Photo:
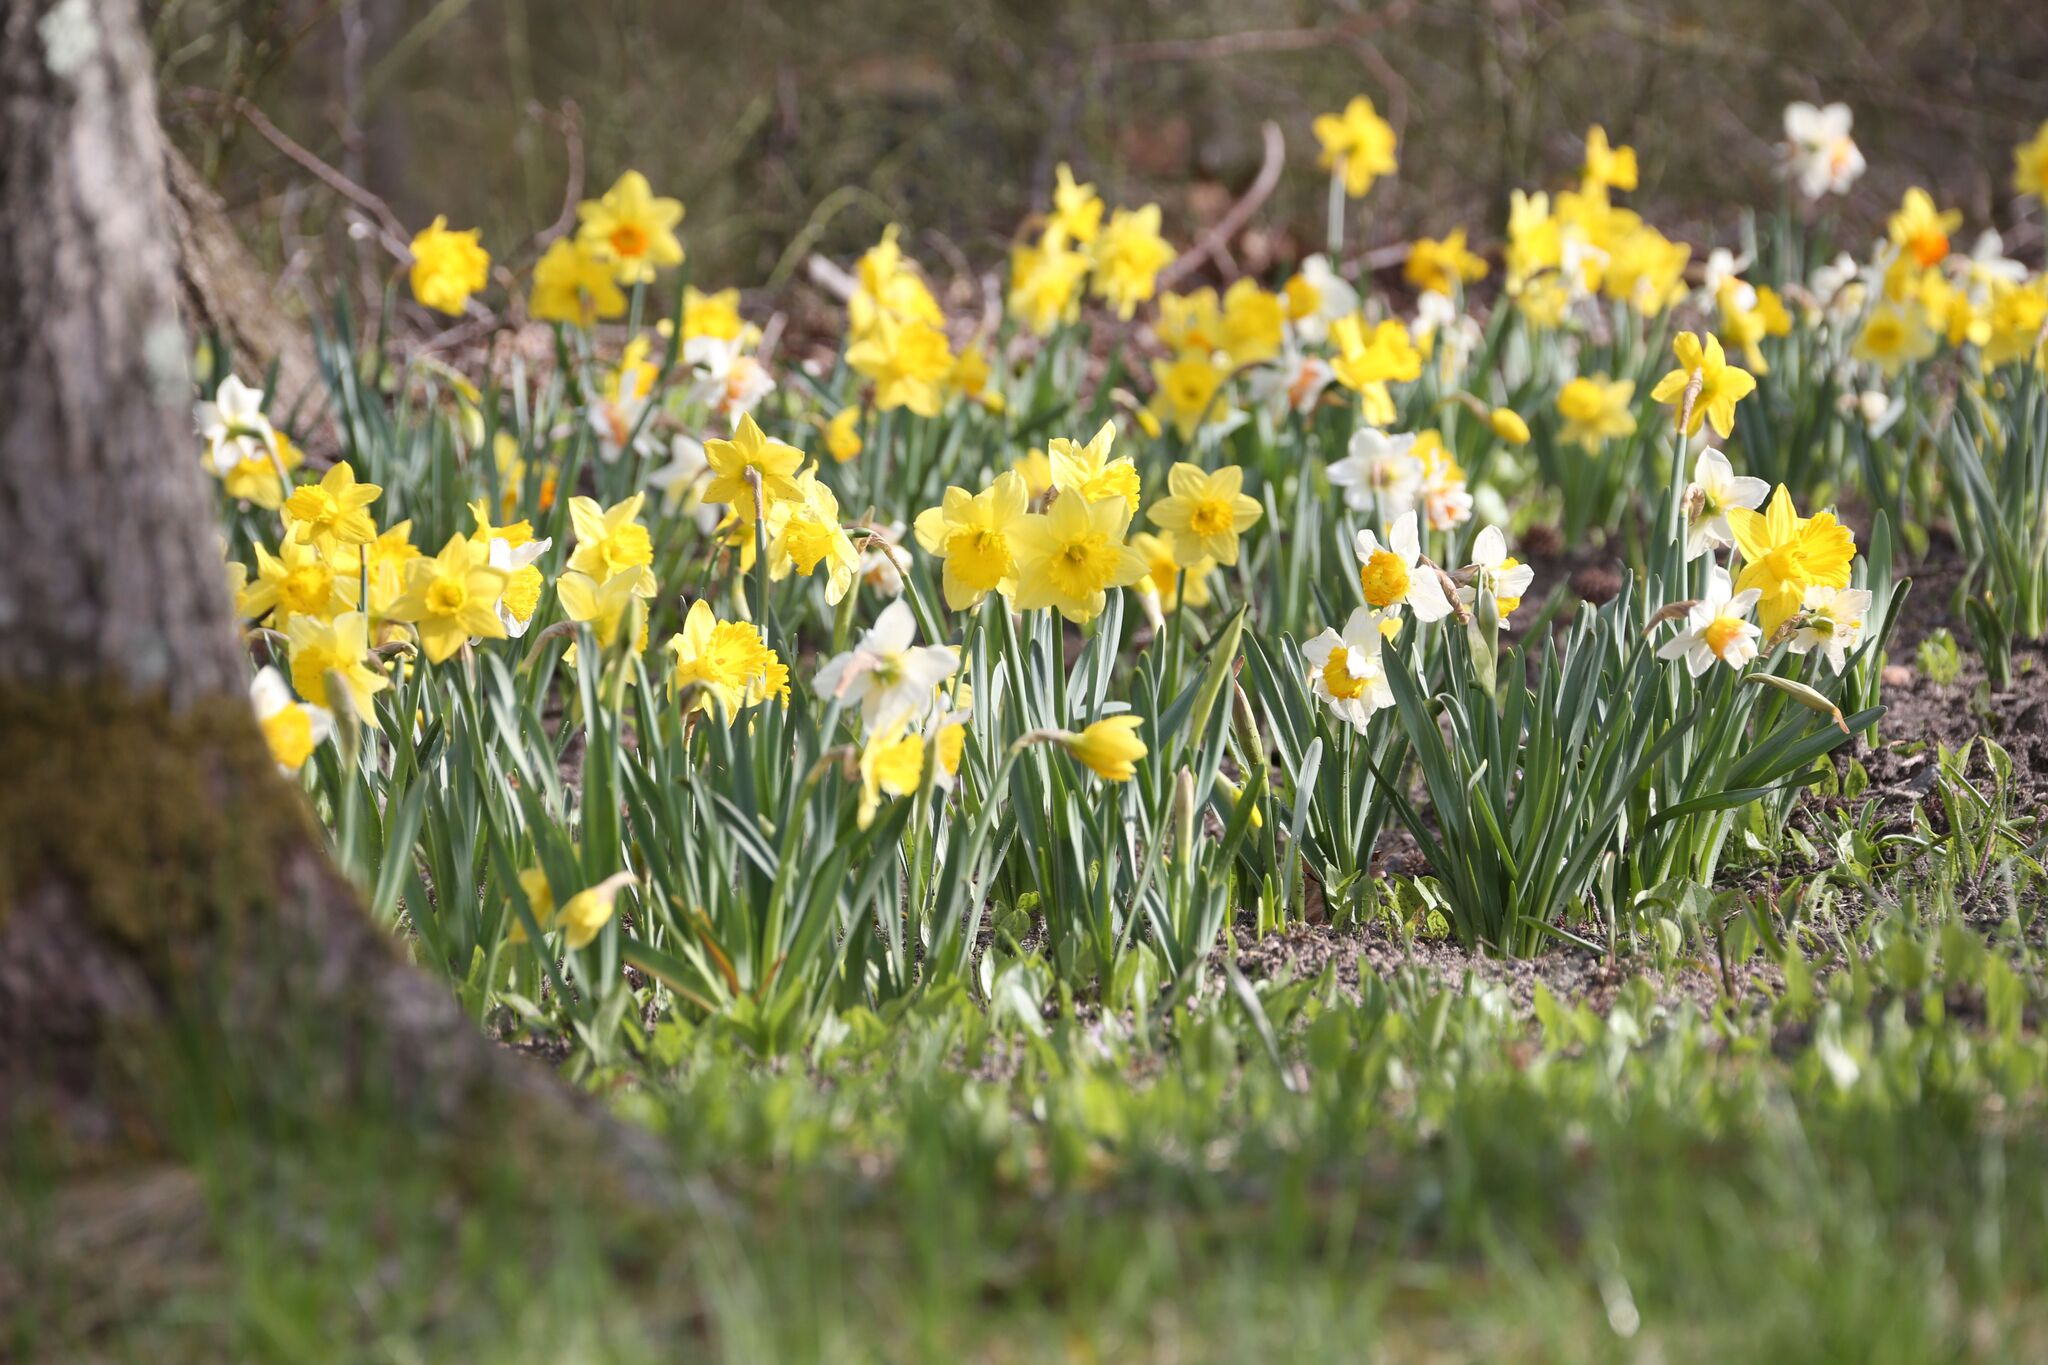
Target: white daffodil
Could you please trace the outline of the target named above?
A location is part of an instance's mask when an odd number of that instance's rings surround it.
[[[263,411],[265,392],[251,388],[231,374],[221,381],[213,401],[202,401],[194,406],[195,429],[208,445],[207,455],[215,472],[223,477],[248,460],[268,458],[276,450],[274,429]]]
[[[1826,194],[1845,194],[1866,169],[1865,158],[1850,135],[1853,116],[1847,105],[1838,102],[1819,107],[1803,101],[1793,101],[1784,110],[1785,143],[1782,149],[1781,173],[1796,182],[1807,199],[1816,201]]]
[[[2002,235],[1996,229],[1987,229],[1977,237],[1969,257],[1962,262],[1973,299],[1980,301],[1987,297],[1993,283],[2020,284],[2028,278],[2028,270],[2024,264],[2005,255]]]
[[[1257,367],[1247,379],[1247,389],[1253,404],[1265,410],[1277,424],[1291,412],[1306,416],[1314,410],[1334,376],[1326,358],[1304,352],[1299,339],[1290,332],[1284,335],[1281,354],[1271,363]]]
[[[1448,377],[1461,373],[1468,358],[1483,340],[1483,332],[1476,319],[1460,311],[1449,295],[1433,289],[1423,291],[1418,298],[1415,318],[1410,325],[1411,340],[1420,349],[1434,346],[1439,372]]]
[[[1374,712],[1394,704],[1394,697],[1385,673],[1382,656],[1384,618],[1368,607],[1355,608],[1341,633],[1327,628],[1301,647],[1312,692],[1338,717],[1363,732]]]
[[[744,338],[725,339],[706,335],[687,339],[680,354],[684,368],[691,374],[690,397],[728,422],[735,422],[744,414],[751,413],[761,400],[777,386],[766,365],[743,350]]]
[[[1421,460],[1413,453],[1416,437],[1411,433],[1390,434],[1372,427],[1360,427],[1351,437],[1345,458],[1333,463],[1326,472],[1331,484],[1341,490],[1346,506],[1355,511],[1368,512],[1387,523],[1413,508],[1421,490],[1424,472]]]
[[[958,652],[953,646],[915,646],[916,623],[908,604],[900,597],[883,610],[876,622],[849,651],[830,659],[818,672],[814,684],[818,693],[860,706],[865,728],[871,734],[922,712],[930,705],[934,689],[958,669]]]
[[[1289,286],[1286,295],[1292,315],[1290,325],[1302,341],[1310,345],[1325,341],[1332,322],[1358,311],[1359,297],[1356,289],[1337,273],[1325,255],[1319,253],[1302,260],[1295,280]]]
[[[1864,279],[1865,269],[1847,252],[1840,252],[1833,260],[1815,268],[1808,280],[1808,289],[1826,317],[1840,325],[1859,314],[1868,291]]]
[[[1508,554],[1505,535],[1495,526],[1488,525],[1479,532],[1472,547],[1471,584],[1458,588],[1458,600],[1469,610],[1476,604],[1478,588],[1482,582],[1489,586],[1494,595],[1499,616],[1504,620],[1516,610],[1533,581],[1534,570]]]
[[[251,701],[271,754],[282,770],[289,774],[298,772],[315,748],[333,733],[333,717],[326,709],[298,701],[276,668],[265,666],[252,679],[250,690]]]
[[[1840,589],[1823,585],[1807,587],[1804,594],[1795,633],[1789,644],[1790,652],[1803,655],[1817,649],[1823,653],[1832,671],[1838,674],[1845,669],[1848,655],[1859,646],[1873,599],[1870,591],[1859,589]]]
[[[1690,561],[1715,549],[1732,546],[1735,540],[1726,515],[1729,508],[1755,509],[1769,495],[1770,487],[1763,479],[1735,475],[1731,464],[1720,451],[1710,448],[1701,450],[1695,462],[1693,478],[1686,491],[1685,504],[1687,519],[1686,559]]]
[[[1691,675],[1698,678],[1718,660],[1733,669],[1739,669],[1755,657],[1762,629],[1747,618],[1761,595],[1753,588],[1731,596],[1731,581],[1726,571],[1717,565],[1710,568],[1707,593],[1689,607],[1681,632],[1658,648],[1659,657],[1666,660],[1683,659]]]
[[[711,535],[723,517],[722,507],[704,502],[701,494],[712,477],[704,444],[695,437],[679,433],[670,439],[670,462],[647,475],[647,484],[661,494],[663,510],[672,515],[687,508],[701,535]]]
[[[586,410],[586,418],[597,437],[600,458],[606,463],[614,463],[630,448],[637,453],[650,456],[659,453],[659,437],[653,430],[653,423],[645,419],[650,399],[646,394],[622,394],[593,401]]]
[[[1411,509],[1395,522],[1385,546],[1370,529],[1358,531],[1355,541],[1363,592],[1368,605],[1381,613],[1397,612],[1404,605],[1412,609],[1418,620],[1432,623],[1452,613],[1454,607],[1442,584],[1438,569],[1422,560],[1416,516]]]

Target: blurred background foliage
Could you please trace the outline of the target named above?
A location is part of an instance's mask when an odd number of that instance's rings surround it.
[[[1846,214],[1872,226],[1908,183],[1928,184],[1980,224],[2009,221],[2010,148],[2048,112],[2048,5],[2039,0],[1689,0],[1350,0],[748,0],[159,0],[151,7],[172,136],[221,191],[244,233],[282,278],[315,281],[342,231],[341,201],[242,114],[252,105],[286,137],[387,202],[410,229],[443,212],[514,265],[530,258],[518,248],[558,219],[579,162],[590,195],[631,165],[689,205],[684,237],[705,285],[781,286],[811,249],[846,257],[901,220],[934,268],[993,267],[1066,158],[1114,202],[1160,201],[1178,241],[1219,217],[1256,174],[1266,118],[1287,137],[1288,173],[1237,252],[1240,267],[1258,272],[1320,246],[1326,180],[1315,168],[1311,117],[1367,92],[1402,133],[1400,176],[1374,190],[1366,246],[1467,223],[1486,242],[1504,217],[1507,189],[1569,179],[1591,122],[1640,149],[1644,183],[1634,202],[1675,232],[1777,199],[1771,169],[1781,107],[1790,99],[1849,101],[1872,168]]]

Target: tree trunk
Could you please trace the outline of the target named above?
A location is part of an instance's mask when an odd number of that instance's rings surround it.
[[[118,1152],[151,1143],[147,1076],[169,1038],[213,1049],[243,1100],[350,1107],[372,1090],[460,1159],[475,1138],[500,1151],[513,1119],[531,1157],[551,1164],[602,1131],[607,1156],[619,1139],[561,1085],[483,1039],[443,988],[406,964],[328,861],[304,801],[272,764],[246,695],[250,663],[232,616],[211,491],[195,449],[160,127],[135,0],[0,0],[0,1135],[27,1118],[55,1124],[67,1145]],[[630,1161],[631,1199],[645,1200],[652,1176]]]

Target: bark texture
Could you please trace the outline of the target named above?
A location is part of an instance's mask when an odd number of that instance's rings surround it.
[[[231,612],[210,487],[195,450],[162,140],[135,0],[0,0],[0,1139],[15,1119],[53,1120],[73,1143],[133,1151],[166,1036],[217,1052],[210,1075],[250,1103],[305,1115],[349,1113],[366,1095],[413,1119],[456,1167],[518,1132],[522,1161],[591,1167],[649,1208],[656,1167],[549,1075],[490,1045],[443,988],[406,964],[329,862],[302,797],[278,776],[247,701],[248,658]]]

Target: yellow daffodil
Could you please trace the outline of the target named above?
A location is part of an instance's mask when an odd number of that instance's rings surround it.
[[[1605,441],[1627,437],[1636,431],[1637,423],[1632,411],[1634,382],[1626,379],[1612,379],[1604,375],[1575,377],[1564,386],[1557,400],[1557,408],[1564,421],[1560,439],[1577,444],[1590,453],[1597,451]]]
[[[1155,203],[1136,210],[1117,210],[1097,234],[1090,247],[1093,270],[1092,293],[1109,303],[1123,320],[1131,318],[1138,304],[1152,298],[1158,273],[1174,260],[1174,250],[1160,234],[1161,211]]]
[[[296,533],[287,535],[274,555],[259,544],[253,548],[257,562],[255,577],[237,598],[237,615],[252,620],[268,620],[275,629],[288,630],[292,621],[303,615],[324,620],[357,606],[358,583],[353,576],[338,572],[335,563]]]
[[[1371,100],[1362,95],[1352,98],[1341,114],[1323,114],[1314,119],[1313,130],[1321,146],[1318,165],[1342,178],[1347,195],[1355,199],[1365,195],[1377,177],[1397,171],[1396,136],[1391,126],[1377,113]]]
[[[1699,386],[1683,431],[1688,436],[1698,433],[1705,421],[1724,439],[1732,433],[1736,404],[1755,390],[1755,379],[1747,370],[1728,364],[1720,341],[1709,333],[1703,339],[1694,332],[1683,332],[1674,340],[1674,351],[1679,367],[1665,374],[1651,394],[1654,401],[1673,407],[1680,421],[1688,416],[1685,405],[1687,389],[1697,380]]]
[[[1240,278],[1225,291],[1222,304],[1220,346],[1235,368],[1272,360],[1282,350],[1287,307],[1281,297],[1263,289],[1250,278]]]
[[[312,753],[332,732],[332,716],[326,709],[302,702],[293,697],[280,674],[273,667],[263,667],[252,680],[250,694],[258,722],[273,758],[285,773],[297,773]]]
[[[1078,733],[1061,733],[1058,741],[1071,757],[1104,781],[1129,782],[1135,777],[1136,763],[1150,752],[1138,734],[1143,719],[1135,715],[1121,714],[1098,720]]]
[[[1095,239],[1102,220],[1105,206],[1092,185],[1076,183],[1070,166],[1064,161],[1057,166],[1054,208],[1047,225],[1046,238],[1048,242],[1059,243],[1072,242],[1085,246]]]
[[[635,590],[635,578],[629,574],[620,574],[603,583],[580,571],[568,570],[556,582],[557,594],[565,614],[572,621],[589,624],[600,648],[609,650],[619,637],[622,627],[631,620],[638,620],[634,652],[643,652],[647,644],[648,621],[645,608],[635,609],[635,604],[641,600]]]
[[[1054,472],[1051,460],[1045,449],[1034,447],[1014,461],[1012,468],[1025,482],[1030,501],[1035,502],[1044,497],[1054,486]]]
[[[1145,560],[1148,566],[1147,576],[1133,586],[1140,594],[1151,593],[1162,611],[1172,611],[1183,602],[1189,607],[1199,609],[1209,605],[1214,598],[1207,580],[1215,565],[1213,560],[1199,559],[1185,566],[1178,564],[1173,537],[1138,531],[1131,536],[1131,545]]]
[[[1612,146],[1603,127],[1596,124],[1591,127],[1587,135],[1582,180],[1589,191],[1597,187],[1603,191],[1609,188],[1634,192],[1638,183],[1638,165],[1635,150],[1627,145]]]
[[[1011,256],[1011,281],[1007,305],[1034,334],[1044,336],[1060,323],[1073,321],[1078,312],[1082,284],[1093,265],[1088,254],[1059,245],[1034,246],[1027,243],[1014,247]]]
[[[2048,351],[2043,350],[2042,329],[2048,322],[2048,277],[2041,277],[2022,285],[2000,281],[1994,284],[1987,313],[1988,335],[1981,352],[1981,363],[1987,369],[1994,369],[2011,361],[2034,355],[2037,364],[2048,358]]]
[[[965,488],[948,486],[940,506],[921,512],[913,527],[921,548],[943,561],[942,590],[949,610],[966,611],[978,606],[991,591],[1014,593],[1015,554],[1011,536],[1026,517],[1030,494],[1023,476],[1007,470],[985,491],[970,494]]]
[[[624,316],[629,303],[617,284],[611,265],[573,238],[560,238],[553,242],[535,267],[528,311],[535,320],[564,323],[588,329],[598,320]]]
[[[844,464],[858,457],[865,446],[859,430],[862,412],[858,405],[840,409],[822,428],[826,450],[835,463]]]
[[[567,566],[602,584],[621,574],[631,578],[639,595],[652,596],[657,589],[652,567],[653,549],[650,534],[637,520],[646,494],[637,492],[606,509],[590,497],[572,497],[569,510],[576,542]]]
[[[1114,424],[1106,420],[1091,440],[1082,446],[1065,437],[1054,438],[1048,442],[1051,485],[1063,494],[1075,494],[1089,502],[1112,498],[1123,498],[1132,514],[1137,510],[1141,492],[1140,476],[1129,458],[1112,458],[1110,453],[1116,436]]]
[[[1262,509],[1258,501],[1242,492],[1243,470],[1229,465],[1210,474],[1190,463],[1175,463],[1168,473],[1169,495],[1155,503],[1148,514],[1153,523],[1172,534],[1176,562],[1184,567],[1209,559],[1226,566],[1238,563],[1240,536],[1260,519]]]
[[[1510,408],[1494,408],[1488,414],[1488,424],[1495,436],[1503,442],[1512,446],[1520,446],[1529,443],[1532,434],[1526,420]]]
[[[740,338],[746,327],[739,310],[739,290],[730,288],[707,294],[692,286],[686,286],[683,311],[682,336],[685,341],[701,337],[730,341]]]
[[[1149,409],[1160,422],[1171,424],[1184,441],[1192,440],[1202,425],[1223,415],[1222,387],[1227,375],[1205,355],[1189,352],[1172,361],[1154,360],[1151,365],[1155,387]]]
[[[362,723],[377,728],[374,695],[390,686],[389,678],[369,665],[369,619],[362,612],[346,612],[324,621],[305,615],[294,617],[286,629],[292,688],[302,697],[322,699],[330,712],[348,706]]]
[[[1107,589],[1134,585],[1148,571],[1144,558],[1124,541],[1131,514],[1130,504],[1117,496],[1091,502],[1079,496],[1061,495],[1046,513],[1022,517],[1009,535],[1016,563],[1014,604],[1020,611],[1053,607],[1068,619],[1083,624],[1103,611]]]
[[[1774,635],[1780,625],[1798,612],[1807,589],[1816,586],[1843,588],[1849,586],[1855,550],[1854,535],[1828,511],[1801,518],[1796,512],[1789,490],[1781,483],[1762,513],[1739,507],[1727,508],[1726,516],[1742,560],[1742,570],[1734,585],[1738,592],[1755,588],[1764,635]]]
[[[223,490],[228,496],[267,510],[280,510],[286,496],[286,484],[280,477],[280,469],[286,477],[304,463],[304,453],[282,431],[272,431],[271,441],[274,452],[257,453],[220,473]]]
[[[325,552],[337,544],[358,545],[374,540],[378,531],[367,509],[382,493],[380,485],[357,483],[352,466],[340,461],[328,470],[318,484],[300,486],[284,502],[285,515],[305,539]]]
[[[392,619],[414,624],[419,632],[421,647],[430,662],[441,663],[473,639],[503,639],[508,634],[496,610],[509,575],[482,562],[466,535],[455,533],[437,556],[416,558],[405,565],[405,590],[389,609]]]
[[[1852,346],[1853,358],[1875,365],[1888,378],[1895,378],[1905,366],[1929,358],[1937,348],[1938,338],[1926,324],[1923,311],[1914,306],[1883,302],[1870,311]]]
[[[563,943],[569,950],[579,950],[589,945],[614,915],[618,891],[638,880],[632,874],[623,872],[614,875],[598,885],[579,892],[563,903],[553,917],[554,926],[563,930]]]
[[[1421,238],[1415,241],[1403,266],[1403,278],[1418,289],[1450,295],[1459,284],[1483,279],[1488,271],[1487,261],[1466,249],[1466,231],[1460,228],[1439,239]]]
[[[610,267],[619,285],[651,284],[660,269],[681,264],[685,254],[674,230],[686,213],[679,200],[653,196],[648,180],[637,171],[627,170],[599,199],[582,201],[577,208],[579,222],[577,241],[583,248]]]
[[[2030,140],[2015,147],[2013,185],[2016,194],[2029,195],[2048,203],[2048,121],[2044,121]]]
[[[691,605],[682,630],[666,643],[672,658],[672,685],[678,696],[693,685],[699,688],[691,709],[711,713],[715,705],[728,722],[741,710],[771,698],[788,698],[788,668],[752,623],[719,621],[709,604],[701,598]]]
[[[410,285],[415,298],[424,306],[449,315],[461,315],[471,295],[487,285],[490,256],[479,244],[479,230],[448,231],[445,216],[437,216],[429,227],[416,234],[411,243]]]
[[[845,352],[848,365],[875,384],[875,406],[884,412],[901,407],[925,417],[937,417],[943,402],[942,385],[954,363],[944,332],[937,325],[918,319],[905,320],[887,311],[876,314],[872,328]]]
[[[927,747],[922,735],[907,729],[907,721],[899,719],[887,728],[871,735],[862,746],[857,764],[862,784],[857,817],[858,826],[863,829],[870,826],[884,796],[895,798],[910,795],[918,790],[924,776]]]
[[[713,476],[702,495],[705,502],[731,504],[742,520],[750,522],[755,512],[754,494],[747,473],[751,469],[760,480],[762,502],[770,504],[789,500],[799,496],[794,477],[803,460],[803,452],[777,439],[767,437],[750,414],[742,414],[731,438],[705,441],[705,455]]]
[[[818,480],[814,469],[805,469],[796,480],[797,496],[786,503],[786,513],[768,544],[772,579],[780,580],[792,571],[809,578],[822,566],[826,570],[826,604],[837,605],[850,589],[860,567],[860,555],[841,524],[839,504],[833,490]]]
[[[1906,191],[1899,208],[1887,219],[1888,238],[1923,268],[1935,266],[1945,260],[1950,251],[1950,235],[1962,225],[1962,214],[1958,209],[1939,210],[1930,194],[1924,189],[1915,187]]]
[[[1336,353],[1331,362],[1332,375],[1345,387],[1360,392],[1391,381],[1405,382],[1420,378],[1423,360],[1406,327],[1390,318],[1368,329],[1362,317],[1354,314],[1337,320],[1331,327],[1330,337]]]

